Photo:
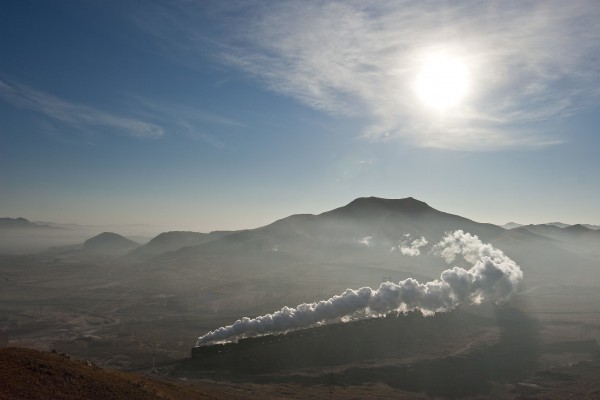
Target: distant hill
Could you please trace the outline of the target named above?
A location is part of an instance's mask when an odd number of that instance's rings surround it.
[[[502,235],[494,239],[491,243],[502,250],[519,264],[524,272],[525,281],[546,282],[574,283],[581,284],[598,279],[600,271],[598,263],[600,244],[600,231],[596,231],[580,226],[568,226],[564,228],[548,224],[526,225],[508,230]]]
[[[600,230],[600,225],[584,224],[582,224],[583,226],[593,230]]]
[[[44,250],[51,246],[65,245],[74,243],[80,238],[72,240],[72,236],[70,230],[41,223],[32,222],[25,218],[20,217],[18,218],[0,218],[0,254],[22,254],[31,253]]]
[[[130,251],[139,246],[139,244],[118,234],[111,232],[104,232],[89,239],[84,242],[83,247],[84,251],[95,254],[110,255],[119,256],[117,255],[122,255]]]
[[[565,228],[572,225],[560,222],[551,222],[546,224],[547,225],[551,225],[556,226],[561,228]],[[574,224],[576,225],[580,225],[587,228],[594,230],[600,230],[600,225],[586,224]]]
[[[161,233],[152,239],[146,244],[134,249],[129,255],[142,258],[148,258],[171,251],[175,251],[188,246],[193,246],[209,242],[220,238],[230,233],[229,231],[216,231],[209,233],[204,233],[185,231],[171,231]]]
[[[556,225],[546,224],[542,224],[538,225],[527,225],[518,229],[525,229],[530,232],[536,233],[551,238],[569,242],[594,241],[600,241],[600,231],[592,229],[580,224],[562,227],[562,228]]]
[[[565,231],[571,234],[576,235],[585,235],[591,233],[593,230],[581,224],[577,224],[569,226],[568,226],[562,229]]]
[[[559,222],[549,222],[544,224],[532,225],[535,226],[542,225],[558,227],[559,228],[565,228],[573,225],[570,225],[565,223]],[[512,229],[521,227],[527,225],[517,223],[515,222],[509,222],[501,226],[506,229]],[[600,225],[584,224],[576,224],[592,230],[600,230]]]
[[[525,225],[517,229],[521,231],[526,231],[540,235],[548,237],[559,237],[564,234],[563,228],[553,224],[531,224]]]
[[[51,230],[54,229],[60,229],[46,224],[42,224],[31,222],[25,218],[19,217],[17,218],[0,218],[0,229],[14,229],[18,230],[25,229],[23,230],[30,229],[47,229]]]
[[[561,228],[563,228],[568,226],[570,225],[565,223],[559,222],[549,222],[545,224],[542,225],[548,225],[555,226]]]
[[[27,228],[35,225],[30,222],[30,221],[24,218],[20,217],[18,218],[0,218],[0,228]]]

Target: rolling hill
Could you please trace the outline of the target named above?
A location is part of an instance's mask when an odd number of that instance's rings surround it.
[[[139,244],[118,234],[111,232],[104,232],[87,240],[83,244],[83,250],[86,252],[101,255],[117,256],[125,254],[135,248],[139,246]]]

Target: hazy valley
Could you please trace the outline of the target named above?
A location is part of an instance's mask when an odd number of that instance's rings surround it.
[[[117,233],[99,233],[41,251],[24,254],[7,254],[6,242],[27,241],[30,229],[38,244],[56,245],[55,235],[75,237],[78,230],[45,226],[13,226],[4,220],[1,235],[5,251],[0,260],[0,326],[3,344],[64,352],[103,366],[130,371],[150,372],[154,363],[160,374],[229,384],[260,385],[254,390],[290,385],[309,391],[336,386],[359,391],[366,385],[380,385],[372,391],[387,396],[486,396],[511,398],[526,394],[538,399],[556,391],[556,376],[571,376],[570,390],[579,390],[573,382],[585,381],[590,392],[599,393],[597,372],[600,332],[600,231],[585,226],[527,225],[507,229],[439,211],[416,199],[359,198],[340,208],[317,215],[294,215],[257,229],[227,232],[164,232],[147,241],[131,240]],[[448,232],[461,229],[500,249],[520,266],[524,277],[517,294],[506,305],[461,306],[456,310],[424,318],[415,312],[402,316],[312,328],[308,336],[297,332],[265,342],[244,340],[223,354],[184,362],[200,335],[244,317],[264,315],[287,306],[327,299],[349,288],[377,287],[384,281],[398,282],[410,277],[425,283],[437,279],[449,265],[430,250]],[[427,239],[418,255],[401,249],[402,243],[420,237]],[[300,392],[280,396],[301,398]],[[472,374],[467,385],[462,379]]]

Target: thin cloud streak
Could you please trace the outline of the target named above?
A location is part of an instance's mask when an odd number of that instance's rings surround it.
[[[19,83],[0,80],[0,98],[18,108],[33,110],[53,120],[81,130],[88,130],[100,127],[107,127],[131,136],[150,139],[159,138],[164,135],[164,129],[158,125],[133,118],[116,115],[88,106],[72,103],[50,94]]]
[[[159,122],[164,126],[170,126],[173,133],[178,133],[195,140],[199,140],[208,143],[218,149],[226,148],[225,142],[219,138],[218,134],[212,132],[218,132],[226,128],[226,130],[246,127],[243,123],[235,119],[209,111],[196,108],[188,105],[159,100],[154,98],[143,97],[135,94],[130,94],[127,96],[135,102],[135,107],[141,109],[141,114],[150,117]]]
[[[360,136],[370,140],[400,139],[418,146],[474,150],[547,146],[567,140],[559,124],[580,111],[600,101],[598,91],[592,90],[599,76],[600,29],[596,22],[600,17],[600,7],[594,1],[473,2],[449,2],[444,3],[400,1],[378,2],[368,5],[358,1],[296,1],[264,2],[233,3],[232,9],[212,3],[190,8],[188,1],[161,8],[164,17],[141,18],[138,26],[159,40],[163,47],[182,50],[176,57],[190,65],[194,57],[205,56],[209,49],[220,62],[246,72],[275,92],[289,96],[315,109],[332,114],[364,117],[366,121]],[[413,87],[423,55],[431,51],[446,51],[463,58],[468,64],[472,78],[472,90],[463,105],[445,113],[434,113],[418,104]],[[215,23],[214,31],[202,32],[197,21],[209,15]]]

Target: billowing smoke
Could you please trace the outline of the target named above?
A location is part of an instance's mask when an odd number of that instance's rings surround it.
[[[393,312],[406,312],[418,309],[425,315],[448,311],[463,303],[477,304],[483,301],[505,302],[515,293],[522,278],[522,272],[517,264],[501,251],[481,242],[478,237],[459,230],[449,234],[434,247],[434,251],[450,263],[459,255],[473,265],[470,269],[455,267],[443,271],[439,279],[423,284],[411,278],[396,283],[388,282],[382,283],[378,289],[364,287],[357,290],[350,289],[329,299],[309,304],[300,304],[295,308],[285,307],[273,313],[253,318],[244,317],[231,325],[219,328],[198,338],[196,346],[211,343],[232,340],[244,337],[313,326],[323,323],[344,318],[354,319],[384,315]]]
[[[429,242],[422,236],[419,238],[413,240],[410,234],[405,234],[399,242],[398,246],[391,249],[394,252],[397,248],[401,253],[403,255],[415,257],[421,254],[420,248],[426,246]]]

